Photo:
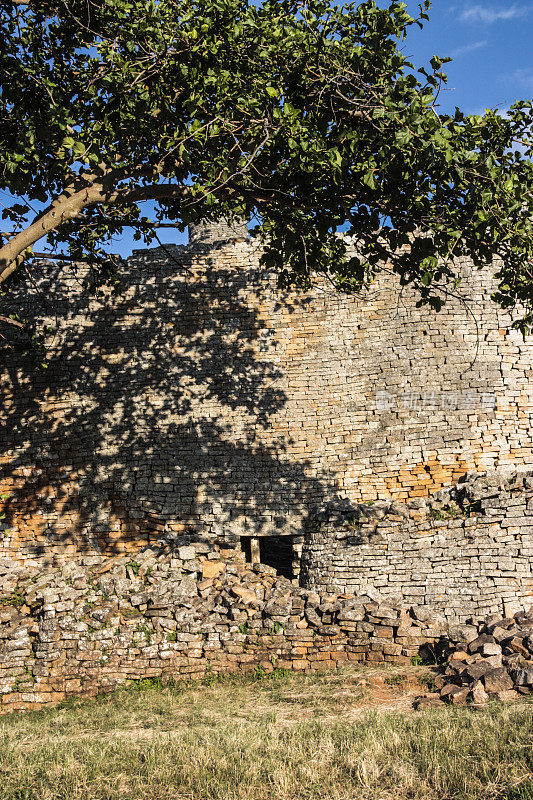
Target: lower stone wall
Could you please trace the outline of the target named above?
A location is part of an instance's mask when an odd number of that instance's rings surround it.
[[[429,501],[418,499],[405,504],[389,502],[351,506],[344,512],[326,510],[317,516],[304,543],[299,586],[264,563],[246,563],[239,537],[173,533],[140,551],[111,557],[104,554],[79,555],[63,566],[46,568],[41,560],[23,563],[0,558],[0,713],[45,707],[70,696],[90,696],[142,678],[191,678],[237,670],[288,668],[303,670],[332,669],[345,662],[407,662],[425,649],[435,650],[470,618],[509,616],[533,603],[533,472],[511,476],[479,476],[434,495]]]
[[[311,524],[302,555],[301,580],[307,587],[320,591],[356,594],[367,593],[377,600],[434,609],[451,621],[465,621],[468,617],[502,613],[508,615],[529,607],[533,601],[533,471],[508,476],[495,474],[476,477],[433,495],[429,500],[417,499],[404,504],[388,502],[358,505],[342,513],[327,509],[317,515]]]
[[[193,541],[179,547],[148,548],[136,555],[107,559],[96,556],[86,557],[47,572],[5,563],[0,567],[0,712],[47,707],[71,696],[89,697],[142,678],[195,678],[223,672],[260,668],[267,672],[282,667],[303,670],[334,669],[345,662],[407,662],[425,646],[432,646],[445,629],[444,622],[422,611],[404,609],[374,602],[369,596],[339,596],[301,589],[265,565],[245,565],[239,552],[216,546]]]

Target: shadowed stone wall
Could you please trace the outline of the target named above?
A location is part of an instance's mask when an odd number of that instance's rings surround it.
[[[50,267],[49,276],[39,284],[37,327],[48,325],[49,367],[40,372],[4,353],[1,379],[0,492],[6,492],[1,552],[9,558],[65,561],[78,550],[114,553],[143,546],[162,535],[178,538],[191,529],[215,537],[304,534],[316,509],[326,505],[347,509],[360,502],[424,498],[472,472],[522,469],[533,463],[531,434],[533,349],[530,341],[509,330],[510,317],[490,302],[490,274],[462,264],[463,283],[440,314],[416,307],[416,297],[386,273],[361,297],[342,296],[321,285],[307,295],[283,294],[258,266],[259,251],[241,232],[234,240],[218,232],[206,243],[201,234],[190,247],[169,247],[134,252],[122,276],[122,293],[114,295],[104,288],[93,297],[89,267]],[[24,314],[24,298],[37,292],[29,283],[11,301]]]

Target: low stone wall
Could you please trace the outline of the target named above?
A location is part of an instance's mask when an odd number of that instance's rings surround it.
[[[468,618],[503,613],[508,616],[521,609],[528,609],[533,600],[533,472],[505,476],[496,474],[476,477],[435,494],[429,500],[415,499],[406,504],[391,502],[358,505],[344,512],[324,510],[312,521],[302,556],[301,579],[305,586],[318,591],[355,594],[368,593],[377,600],[434,609],[451,621],[464,621]]]
[[[168,545],[117,558],[86,557],[43,574],[36,569],[5,563],[0,567],[0,711],[4,713],[17,710],[42,708],[72,696],[89,697],[142,678],[193,678],[230,671],[284,667],[299,670],[330,670],[345,662],[408,662],[422,647],[434,644],[446,627],[443,622],[425,612],[378,604],[369,597],[338,596],[301,589],[262,564],[245,565],[239,552],[196,540],[175,549]]]

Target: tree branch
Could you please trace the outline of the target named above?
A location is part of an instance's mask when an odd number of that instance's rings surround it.
[[[10,324],[15,326],[19,328],[23,328],[24,326],[23,324],[17,321],[3,315],[0,315],[0,322],[2,322]]]
[[[6,281],[24,260],[26,251],[30,250],[36,242],[54,230],[62,223],[78,218],[86,208],[103,203],[128,204],[142,201],[184,197],[190,194],[190,188],[182,185],[162,184],[143,186],[107,187],[108,178],[104,178],[72,194],[64,193],[52,203],[50,207],[33,223],[15,235],[0,248],[0,284]]]

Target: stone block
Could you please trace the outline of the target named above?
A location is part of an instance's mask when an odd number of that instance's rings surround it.
[[[485,690],[489,695],[513,689],[514,683],[511,677],[504,667],[490,670],[482,678]]]

